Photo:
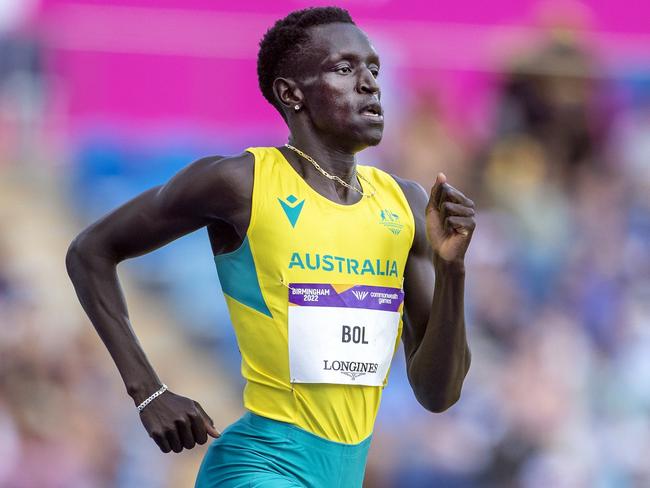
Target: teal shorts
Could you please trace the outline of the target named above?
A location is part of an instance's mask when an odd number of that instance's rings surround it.
[[[208,448],[198,473],[195,488],[268,488],[303,487],[312,488],[361,487],[363,479],[371,436],[358,444],[350,445],[327,440],[290,424],[270,419],[248,412],[244,416],[224,430],[220,438],[214,440]]]

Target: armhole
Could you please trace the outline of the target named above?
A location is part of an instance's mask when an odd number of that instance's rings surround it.
[[[413,246],[415,241],[417,230],[415,219],[411,205],[403,189],[399,183],[392,174],[387,173],[382,171],[382,172],[390,182],[390,184],[396,189],[396,194],[400,196],[402,200],[403,204],[408,215],[412,230],[411,238],[409,248],[409,254]]]
[[[260,163],[262,158],[259,151],[259,148],[252,148],[254,147],[245,149],[245,152],[249,152],[253,157],[254,161],[253,164],[253,185],[251,197],[251,212],[248,226],[245,239],[249,237],[257,219],[257,215],[260,211],[259,209],[261,198],[261,190],[259,187],[262,180],[260,173],[261,173],[261,165]]]

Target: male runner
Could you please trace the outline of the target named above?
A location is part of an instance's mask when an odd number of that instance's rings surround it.
[[[401,336],[405,347],[408,378],[418,401],[429,411],[442,412],[457,401],[470,361],[464,322],[464,257],[475,226],[473,203],[438,174],[429,197],[419,185],[355,163],[355,153],[380,142],[384,126],[378,81],[381,62],[365,34],[356,27],[346,11],[336,8],[314,8],[294,12],[276,23],[261,40],[258,61],[259,84],[264,95],[278,110],[290,128],[289,144],[282,147],[251,148],[236,157],[205,157],[182,170],[166,184],[147,191],[88,227],[73,241],[67,256],[68,270],[82,304],[114,360],[147,431],[163,452],[182,452],[215,437],[202,462],[196,487],[346,487],[361,486],[372,430],[391,359]],[[130,324],[116,272],[118,262],[149,252],[205,225],[241,351],[246,414],[220,435],[199,403],[165,389],[141,348]]]

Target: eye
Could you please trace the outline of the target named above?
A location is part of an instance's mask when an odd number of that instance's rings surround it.
[[[377,78],[379,75],[379,69],[377,68],[371,68],[370,70],[374,78]]]
[[[352,72],[352,68],[348,65],[344,65],[336,67],[336,72],[343,74],[349,74]]]

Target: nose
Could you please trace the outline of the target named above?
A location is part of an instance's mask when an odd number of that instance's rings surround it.
[[[372,73],[368,68],[364,68],[361,72],[358,87],[359,91],[364,94],[371,94],[375,95],[380,96],[380,88],[376,78],[374,77]]]

